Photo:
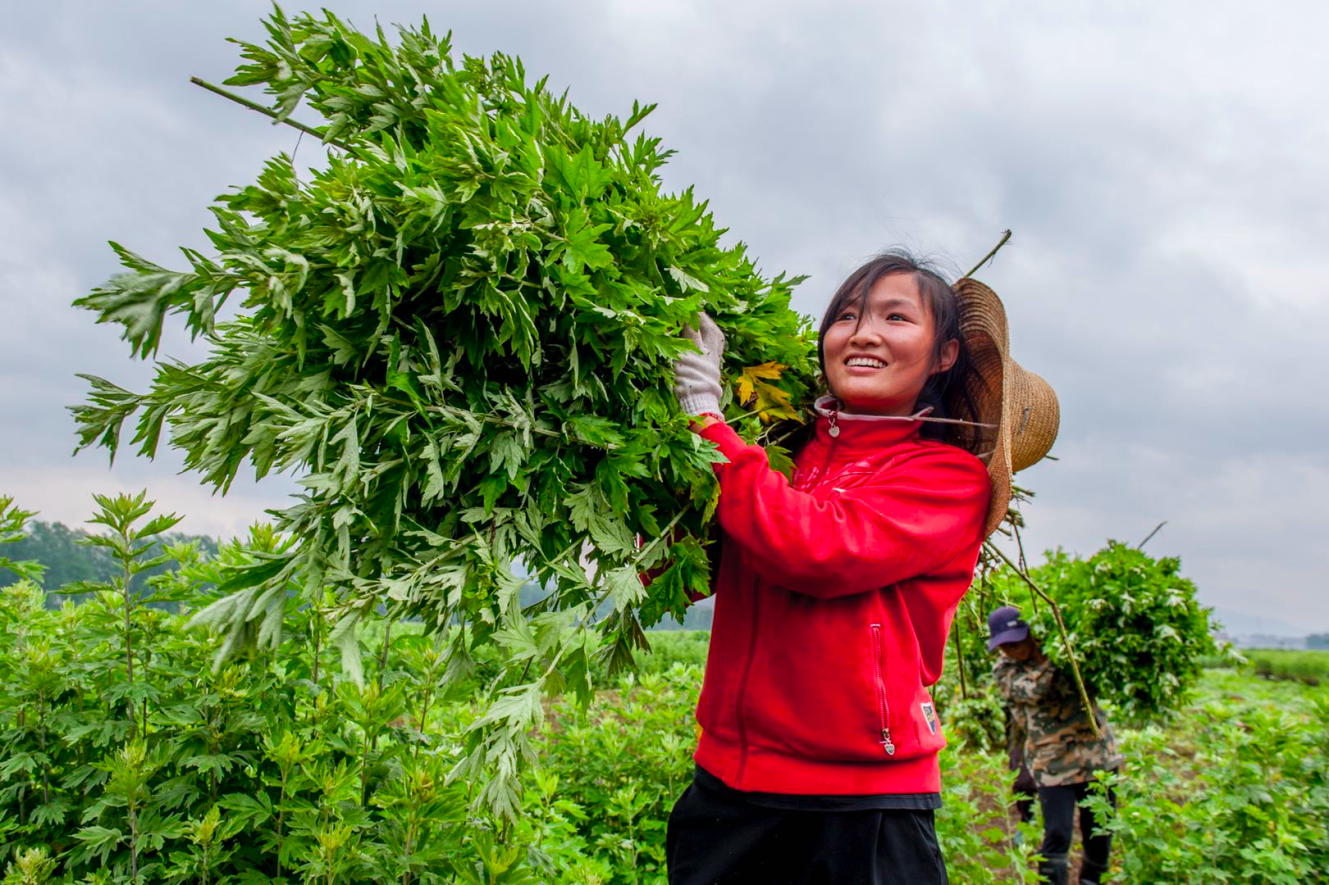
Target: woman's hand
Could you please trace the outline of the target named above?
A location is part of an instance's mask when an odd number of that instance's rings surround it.
[[[699,322],[699,330],[685,326],[684,335],[694,342],[701,352],[682,354],[674,364],[675,378],[674,391],[681,409],[690,416],[715,416],[703,424],[693,424],[694,431],[722,419],[719,400],[722,393],[720,367],[725,345],[725,336],[707,313],[701,312]]]

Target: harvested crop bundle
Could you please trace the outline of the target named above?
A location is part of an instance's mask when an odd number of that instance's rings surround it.
[[[1113,705],[1127,720],[1142,721],[1178,710],[1201,673],[1201,658],[1217,653],[1209,611],[1198,603],[1195,584],[1179,574],[1180,562],[1177,558],[1155,558],[1115,540],[1087,560],[1060,551],[1050,552],[1045,563],[1028,571],[1033,581],[1057,602],[1090,695]],[[1025,582],[1009,567],[989,572],[984,591],[970,597],[989,607],[1008,602],[1018,606],[1047,655],[1069,673],[1070,663],[1050,606],[1034,598]],[[971,630],[963,654],[985,657],[984,634]]]
[[[472,632],[454,650],[463,669],[468,648],[494,635],[514,657],[542,661],[534,673],[585,685],[584,654],[596,644],[570,629],[611,599],[609,655],[618,661],[642,640],[641,625],[686,607],[686,591],[708,588],[705,535],[716,490],[708,464],[716,455],[689,431],[670,391],[672,359],[692,346],[679,332],[706,309],[728,335],[726,414],[751,439],[797,417],[815,378],[815,349],[806,320],[788,307],[793,278],[762,276],[741,245],[725,248],[710,213],[690,192],[663,194],[658,171],[670,155],[654,138],[627,135],[654,107],[635,106],[629,119],[592,120],[540,83],[528,85],[520,61],[500,54],[454,62],[448,40],[423,27],[402,29],[395,44],[357,32],[330,14],[287,19],[278,9],[269,19],[266,45],[241,44],[246,62],[228,84],[265,87],[279,119],[318,112],[330,156],[327,168],[302,181],[285,155],[270,160],[256,182],[215,200],[214,256],[185,249],[188,270],[168,270],[115,245],[127,270],[76,303],[120,325],[135,357],[154,357],[166,316],[177,313],[210,350],[198,364],[163,362],[149,391],[136,395],[95,377],[90,403],[75,409],[82,441],[116,450],[123,422],[133,416],[140,453],[152,457],[164,432],[204,481],[224,491],[247,460],[258,473],[294,471],[306,491],[277,520],[298,541],[289,552],[234,574],[228,596],[201,617],[230,630],[230,645],[252,640],[276,648],[287,582],[337,590],[343,615],[337,638],[351,663],[356,617],[378,605]],[[558,590],[521,616],[514,564]],[[637,574],[668,564],[647,590]],[[218,319],[228,301],[238,314]]]

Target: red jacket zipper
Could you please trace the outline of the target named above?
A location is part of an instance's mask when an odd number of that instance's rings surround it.
[[[871,624],[873,672],[877,707],[879,716],[881,742],[888,757],[895,754],[895,746],[891,738],[889,724],[889,706],[883,673],[883,655],[880,624]]]

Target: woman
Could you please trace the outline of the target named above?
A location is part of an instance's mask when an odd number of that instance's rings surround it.
[[[885,253],[855,270],[836,292],[820,326],[819,355],[830,395],[817,401],[815,428],[798,455],[792,482],[770,468],[763,448],[746,444],[724,423],[719,404],[723,336],[704,313],[694,338],[701,352],[678,359],[675,394],[698,434],[715,444],[728,461],[715,467],[721,490],[717,515],[723,534],[710,653],[696,716],[701,727],[695,777],[670,816],[667,851],[671,884],[726,882],[943,883],[947,877],[934,832],[934,810],[940,806],[938,752],[945,743],[928,689],[940,676],[945,641],[957,603],[971,582],[981,543],[1005,514],[1011,471],[1041,458],[1055,437],[1056,406],[1049,387],[1008,360],[1001,301],[983,285],[966,279],[955,286],[904,253]],[[1038,395],[1021,408],[1020,435],[1013,432],[1017,390]],[[1036,454],[1014,445],[1017,436],[1038,437]]]

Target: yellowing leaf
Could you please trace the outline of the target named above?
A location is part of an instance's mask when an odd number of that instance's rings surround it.
[[[799,415],[796,409],[792,406],[789,394],[780,388],[763,382],[758,382],[755,387],[756,401],[754,406],[762,421],[767,422],[785,419],[798,419]]]
[[[737,381],[738,397],[740,403],[744,405],[750,405],[756,393],[756,389],[762,379],[777,380],[786,367],[782,364],[775,362],[768,362],[761,365],[743,368]]]

